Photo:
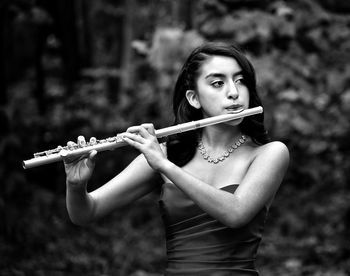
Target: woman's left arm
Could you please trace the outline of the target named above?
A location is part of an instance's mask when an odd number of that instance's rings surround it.
[[[201,209],[219,221],[228,226],[235,228],[243,226],[251,220],[258,212],[265,205],[273,198],[283,178],[289,163],[289,153],[287,148],[282,142],[272,142],[260,147],[253,162],[250,166],[246,175],[236,190],[234,194],[216,188],[202,181],[184,170],[168,160],[159,145],[155,136],[153,125],[149,124],[145,124],[140,126],[130,128],[124,136],[125,141],[142,152],[153,169],[163,174],[194,201]]]
[[[210,215],[226,225],[235,228],[243,226],[251,220],[259,211],[263,206],[268,204],[273,198],[281,183],[289,163],[289,152],[286,146],[280,142],[272,142],[261,147],[258,152],[254,160],[250,166],[246,175],[236,190],[234,194],[213,187],[205,183],[186,172],[169,161],[165,162],[159,171],[164,174],[178,187],[185,193],[202,209]]]

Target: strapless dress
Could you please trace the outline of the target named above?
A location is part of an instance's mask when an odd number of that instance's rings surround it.
[[[164,274],[166,276],[172,276],[179,275],[183,276],[190,275],[227,276],[226,275],[240,276],[251,275],[259,275],[254,263],[256,258],[258,248],[261,240],[267,214],[267,208],[263,207],[253,219],[249,223],[242,227],[238,228],[232,228],[228,227],[214,219],[197,206],[193,201],[172,183],[163,183],[162,190],[159,201],[160,212],[165,226],[167,257],[167,263]],[[234,193],[238,185],[230,185],[220,189],[231,193]]]

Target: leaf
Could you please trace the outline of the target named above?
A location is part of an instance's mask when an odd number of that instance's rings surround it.
[[[300,97],[299,93],[296,90],[292,89],[288,89],[283,91],[277,95],[278,99],[283,100],[290,101],[288,102],[293,102],[299,99]]]

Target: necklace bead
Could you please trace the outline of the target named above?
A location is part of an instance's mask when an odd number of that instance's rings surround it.
[[[246,139],[246,138],[243,134],[239,139],[226,150],[224,152],[222,155],[216,158],[212,157],[208,154],[206,149],[201,139],[200,142],[199,140],[198,147],[199,151],[201,154],[204,160],[208,161],[207,162],[216,164],[223,161],[230,156],[231,153],[243,144],[245,143]]]

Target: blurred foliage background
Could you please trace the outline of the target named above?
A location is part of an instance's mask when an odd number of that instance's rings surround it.
[[[350,46],[350,2],[339,0],[297,0],[293,1],[241,0],[200,0],[196,1],[146,0],[111,1],[57,0],[5,0],[0,3],[0,119],[1,126],[0,157],[0,275],[161,275],[165,258],[164,235],[157,207],[158,193],[153,194],[85,228],[75,226],[69,221],[65,206],[65,176],[62,164],[53,164],[28,170],[22,170],[21,161],[32,157],[32,153],[53,148],[81,135],[88,137],[106,138],[124,130],[129,126],[152,121],[157,128],[168,126],[172,121],[170,101],[175,78],[184,59],[192,49],[205,41],[221,40],[236,43],[244,48],[256,69],[260,93],[264,103],[267,125],[273,139],[284,141],[291,151],[291,165],[270,212],[258,262],[262,275],[324,275],[341,276],[350,274],[350,188],[349,184]],[[89,189],[94,189],[115,175],[138,154],[129,148],[124,148],[100,154]]]

